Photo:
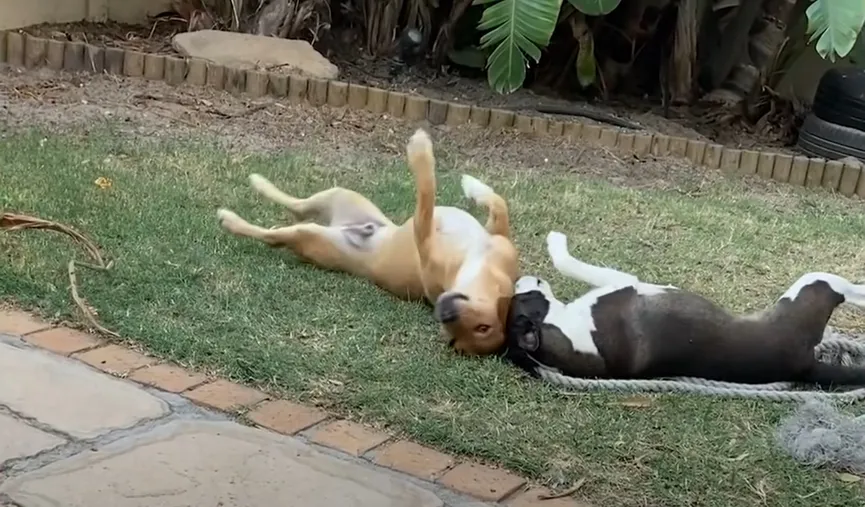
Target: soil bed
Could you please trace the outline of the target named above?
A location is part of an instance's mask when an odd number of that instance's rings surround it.
[[[417,67],[393,73],[388,59],[373,59],[363,54],[355,44],[344,43],[345,37],[335,34],[330,38],[342,40],[341,44],[330,44],[318,49],[339,68],[341,80],[392,90],[421,94],[427,97],[475,105],[509,109],[532,115],[539,115],[566,121],[576,119],[585,123],[600,123],[583,117],[549,115],[536,112],[535,108],[540,105],[573,106],[577,103],[523,89],[506,96],[493,93],[483,79],[474,79],[438,72],[428,67]],[[793,153],[790,148],[782,146],[777,140],[758,135],[745,125],[735,125],[723,128],[704,122],[686,108],[670,108],[670,119],[661,115],[661,105],[626,97],[611,100],[603,104],[578,103],[579,106],[632,121],[651,132],[716,142],[742,149],[768,148],[785,153]],[[37,36],[65,40],[74,40],[159,54],[178,54],[171,46],[171,37],[186,30],[186,22],[178,18],[163,16],[154,19],[151,25],[131,25],[112,22],[102,23],[89,23],[43,24],[26,27],[21,30]]]
[[[173,55],[178,53],[173,49],[171,41],[174,35],[186,31],[186,22],[178,18],[159,17],[150,26],[124,24],[114,22],[94,23],[90,22],[62,23],[57,24],[49,23],[30,26],[20,29],[25,32],[38,37],[60,40],[78,41],[93,44],[158,54]]]

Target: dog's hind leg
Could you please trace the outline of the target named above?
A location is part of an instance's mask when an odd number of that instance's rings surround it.
[[[575,258],[568,252],[566,235],[552,230],[547,237],[548,252],[555,268],[564,275],[584,282],[594,287],[635,285],[640,283],[639,279],[634,275],[609,268],[595,266],[581,261]]]
[[[490,234],[503,236],[509,239],[509,213],[507,204],[505,199],[497,193],[490,187],[474,177],[467,175],[463,175],[461,183],[464,195],[479,205],[487,207],[488,212],[488,216],[485,227]]]
[[[324,268],[365,276],[366,256],[351,244],[343,228],[325,226],[313,223],[303,223],[279,228],[269,229],[251,224],[230,210],[220,209],[217,214],[222,227],[234,235],[257,239],[273,247],[285,247],[303,260]]]
[[[790,286],[779,299],[774,311],[775,318],[795,327],[794,336],[801,336],[803,346],[801,353],[804,361],[810,362],[810,367],[802,371],[800,381],[815,383],[823,388],[828,389],[838,386],[865,386],[865,367],[823,363],[815,358],[813,350],[822,340],[828,323],[835,309],[840,304],[846,302],[859,307],[865,307],[865,285],[852,283],[847,279],[836,274],[821,272],[811,272],[803,275]]]
[[[250,185],[263,196],[274,202],[284,206],[301,221],[310,220],[323,225],[353,225],[365,223],[374,223],[379,226],[392,226],[393,224],[372,202],[357,192],[340,187],[334,187],[321,191],[306,198],[297,198],[289,195],[279,189],[268,180],[259,174],[251,174],[249,177]]]
[[[786,299],[795,302],[801,298],[812,294],[815,290],[819,291],[820,288],[827,288],[840,296],[843,296],[844,301],[853,305],[865,308],[865,285],[854,284],[845,278],[835,274],[822,272],[811,272],[802,276],[787,289],[787,291],[778,299],[781,301]]]
[[[831,273],[819,272],[811,272],[805,274],[795,281],[781,296],[772,310],[761,315],[762,318],[794,327],[796,331],[793,335],[801,338],[801,342],[810,359],[812,353],[811,349],[822,341],[826,328],[836,308],[845,302],[861,307],[865,307],[865,285],[854,284],[845,278]]]
[[[823,363],[815,361],[812,367],[802,374],[800,381],[814,383],[824,389],[830,389],[842,386],[865,386],[865,368],[858,366],[851,366]]]

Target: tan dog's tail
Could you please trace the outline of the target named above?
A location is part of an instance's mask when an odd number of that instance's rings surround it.
[[[488,218],[485,227],[488,232],[493,235],[499,235],[509,238],[509,216],[508,207],[505,199],[498,194],[490,187],[474,177],[467,175],[463,175],[462,180],[462,187],[464,195],[468,198],[473,200],[476,204],[484,206],[488,209]]]
[[[435,161],[431,139],[423,129],[418,129],[410,139],[407,146],[408,163],[415,177],[416,193],[416,206],[414,216],[414,233],[416,245],[422,266],[429,262],[434,224],[434,215],[436,184],[435,175]]]

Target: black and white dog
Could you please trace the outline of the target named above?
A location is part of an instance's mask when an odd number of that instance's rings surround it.
[[[593,289],[566,305],[556,299],[548,282],[536,277],[523,275],[517,282],[507,321],[507,358],[536,377],[538,368],[547,368],[571,377],[633,379],[687,377],[752,384],[786,381],[818,384],[823,387],[838,385],[865,385],[865,368],[826,364],[816,360],[814,351],[835,308],[844,301],[865,308],[865,285],[856,285],[838,275],[814,272],[803,275],[782,295],[773,308],[755,315],[735,316],[702,296],[675,287],[642,282],[634,275],[582,262],[569,254],[566,237],[557,231],[547,235],[547,248],[553,264],[560,273],[591,285]]]

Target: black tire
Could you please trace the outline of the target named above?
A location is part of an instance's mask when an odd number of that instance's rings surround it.
[[[799,133],[797,145],[804,153],[810,156],[823,158],[829,160],[835,160],[849,156],[855,157],[865,163],[865,132],[852,128],[831,123],[817,117],[813,114],[809,114],[806,118]]]
[[[865,131],[865,69],[846,68],[842,69],[835,68],[828,70],[821,78],[814,99],[812,111],[818,118],[834,124]]]

